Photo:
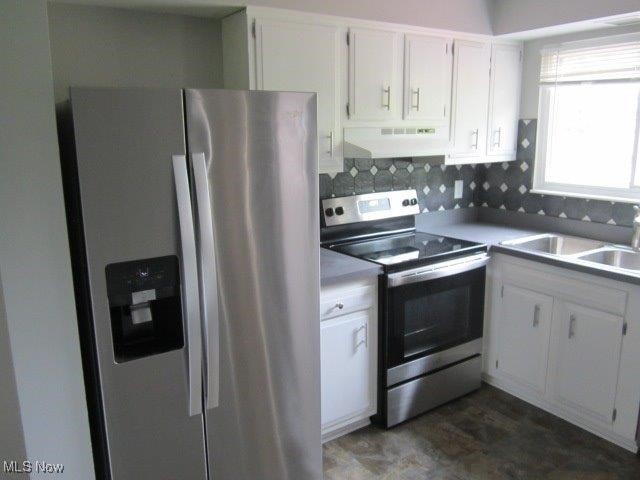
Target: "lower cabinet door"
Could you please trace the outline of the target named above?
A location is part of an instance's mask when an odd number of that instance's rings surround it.
[[[323,433],[354,417],[367,413],[371,406],[371,393],[374,387],[371,383],[370,368],[370,353],[371,345],[369,328],[370,310],[365,310],[321,322],[321,355],[322,409],[321,413]]]
[[[546,386],[548,350],[553,306],[553,297],[513,285],[504,284],[502,288],[502,308],[498,328],[498,359],[497,368],[499,372],[516,381],[543,394]]]
[[[553,347],[551,361],[553,367],[552,380],[553,395],[556,400],[595,420],[608,424],[613,423],[623,331],[623,317],[599,311],[557,299],[554,315],[554,330],[552,338]]]

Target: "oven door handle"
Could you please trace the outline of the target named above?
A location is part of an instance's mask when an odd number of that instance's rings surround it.
[[[392,288],[415,283],[431,280],[447,276],[466,272],[486,266],[490,257],[485,253],[482,254],[460,258],[410,270],[389,274],[387,276],[387,284],[389,288]]]

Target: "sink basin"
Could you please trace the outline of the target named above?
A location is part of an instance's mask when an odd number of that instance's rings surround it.
[[[509,246],[528,251],[558,255],[573,255],[591,250],[595,250],[604,246],[603,242],[576,237],[553,234],[541,234],[502,242],[502,245]]]
[[[640,271],[640,252],[638,252],[621,248],[611,247],[612,248],[607,248],[578,257],[581,260],[605,265],[618,268]]]

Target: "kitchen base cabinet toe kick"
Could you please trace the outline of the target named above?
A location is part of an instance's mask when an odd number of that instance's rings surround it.
[[[637,367],[640,363],[640,286],[634,285],[501,254],[494,254],[488,272],[488,287],[485,333],[484,378],[487,382],[620,446],[635,453],[639,450],[636,441],[640,398],[640,378],[637,374]]]

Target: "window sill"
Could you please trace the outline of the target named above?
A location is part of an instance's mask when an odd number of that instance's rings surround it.
[[[583,193],[569,192],[554,190],[549,190],[533,188],[529,192],[537,194],[559,196],[573,198],[579,198],[587,200],[593,200],[606,201],[618,203],[640,204],[640,195],[635,198],[619,197],[600,195],[595,195]]]

